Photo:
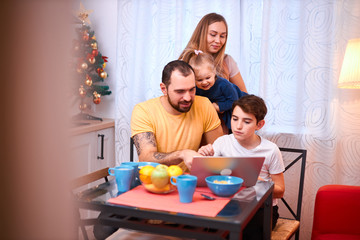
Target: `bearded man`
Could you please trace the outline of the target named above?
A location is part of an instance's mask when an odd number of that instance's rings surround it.
[[[185,62],[180,60],[176,60],[167,64],[164,68],[162,74],[162,81],[160,85],[163,96],[151,99],[136,105],[133,110],[131,120],[131,132],[137,151],[139,157],[139,161],[149,161],[156,162],[167,165],[180,165],[186,171],[191,168],[193,156],[201,156],[197,151],[202,144],[213,143],[217,138],[223,134],[218,115],[208,98],[195,95],[196,88],[195,81],[195,73],[191,66]]]
[[[223,134],[220,120],[216,111],[209,99],[201,96],[195,96],[195,73],[191,66],[187,63],[180,60],[169,62],[164,68],[162,74],[162,82],[160,86],[163,96],[151,99],[136,105],[133,110],[131,120],[131,125],[132,137],[139,157],[139,161],[147,161],[156,162],[167,165],[179,165],[184,171],[188,171],[191,167],[193,156],[201,156],[197,151],[201,145],[212,143]],[[94,229],[94,235],[97,240],[105,239],[117,230],[118,228],[99,224],[95,224]],[[98,216],[101,220],[103,212]]]

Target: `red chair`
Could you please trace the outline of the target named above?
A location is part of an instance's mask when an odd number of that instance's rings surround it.
[[[326,185],[319,188],[316,196],[314,212],[312,235],[312,240],[356,240],[360,240],[360,186],[336,185]]]

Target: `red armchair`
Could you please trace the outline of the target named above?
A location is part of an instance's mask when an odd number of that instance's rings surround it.
[[[314,212],[312,235],[312,240],[360,240],[360,186],[336,185],[326,185],[319,188],[316,196]]]

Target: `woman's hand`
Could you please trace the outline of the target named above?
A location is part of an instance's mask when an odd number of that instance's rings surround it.
[[[204,156],[213,156],[214,154],[214,148],[213,150],[212,144],[207,144],[209,145],[202,146],[198,151],[198,153]]]

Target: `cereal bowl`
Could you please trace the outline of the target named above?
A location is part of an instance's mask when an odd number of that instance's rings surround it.
[[[205,178],[208,187],[214,194],[218,196],[225,197],[231,196],[233,195],[239,190],[243,183],[243,179],[238,177],[233,176],[229,176],[213,175],[215,176],[210,176]]]

